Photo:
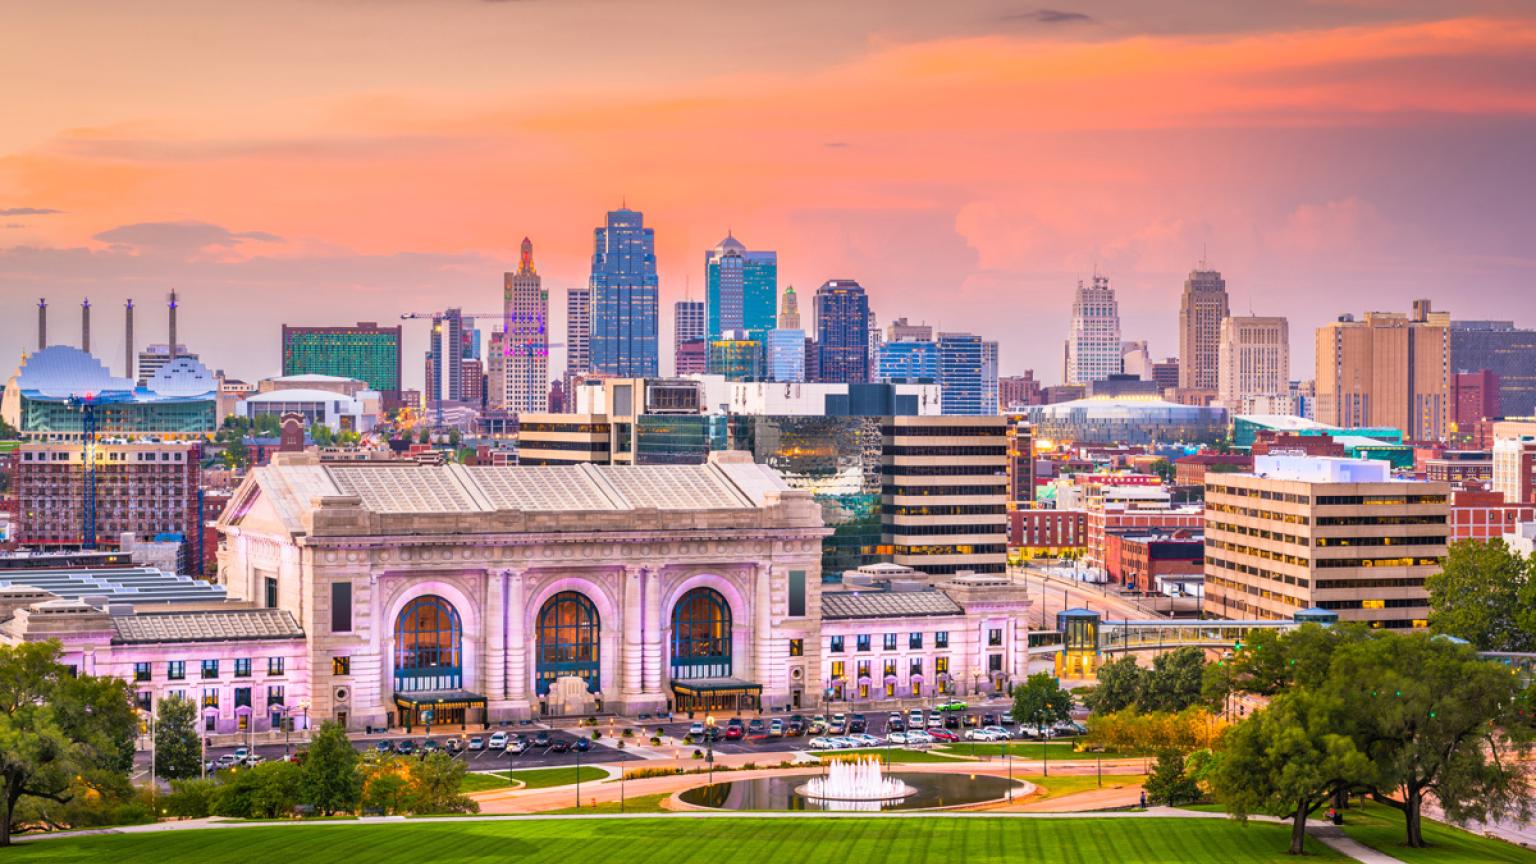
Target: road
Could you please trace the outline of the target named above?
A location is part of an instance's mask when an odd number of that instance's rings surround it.
[[[1031,599],[1035,601],[1030,616],[1033,624],[1040,629],[1053,631],[1056,627],[1056,614],[1069,608],[1086,608],[1100,613],[1104,620],[1118,619],[1143,620],[1162,617],[1145,609],[1130,598],[1122,597],[1111,587],[1077,582],[1047,575],[1037,570],[1027,568],[1019,572],[1030,592]]]

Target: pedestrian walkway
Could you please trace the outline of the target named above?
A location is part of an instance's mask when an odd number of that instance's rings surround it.
[[[1309,824],[1307,833],[1335,851],[1366,864],[1404,864],[1401,859],[1387,855],[1364,845],[1347,836],[1343,830],[1337,826],[1322,824],[1315,825]]]

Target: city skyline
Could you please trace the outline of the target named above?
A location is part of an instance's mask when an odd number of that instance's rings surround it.
[[[156,39],[153,50],[183,63],[142,62],[148,44],[119,39],[122,13],[24,10],[36,46],[69,37],[117,74],[89,82],[35,73],[47,63],[26,46],[0,61],[10,79],[30,82],[0,140],[0,294],[10,303],[145,305],[174,287],[184,294],[183,343],[213,366],[251,379],[277,371],[279,326],[389,322],[410,309],[486,308],[526,233],[538,238],[554,333],[564,333],[562,294],[587,280],[588,233],[603,212],[628,201],[655,227],[662,305],[704,285],[697,257],[731,229],[781,253],[780,285],[858,279],[880,321],[903,316],[1001,341],[1001,373],[1055,378],[1056,349],[1034,332],[1065,333],[1073,283],[1099,269],[1116,285],[1129,339],[1149,340],[1154,358],[1177,355],[1176,303],[1185,273],[1204,255],[1228,278],[1232,312],[1289,317],[1296,376],[1310,377],[1311,333],[1340,314],[1430,298],[1458,319],[1509,319],[1531,327],[1536,308],[1530,289],[1531,177],[1519,165],[1532,140],[1536,92],[1516,71],[1536,44],[1536,21],[1494,4],[1417,3],[1403,10],[1347,5],[1237,12],[1180,4],[1154,12],[1115,2],[1050,22],[992,2],[938,9],[850,7],[808,29],[805,8],[700,21],[675,3],[610,14],[655,39],[628,42],[634,75],[617,89],[587,54],[608,41],[567,24],[586,4],[468,3],[434,12],[436,41],[405,60],[371,46],[345,67],[302,34],[281,77],[253,60],[292,35],[299,6],[276,5],[269,21],[223,14],[202,40]],[[409,35],[423,13],[400,7],[366,22],[356,8],[303,9],[306,16],[346,31]],[[6,315],[0,330],[7,366],[30,344],[30,315]],[[705,74],[659,57],[677,44],[702,45],[719,61]],[[548,42],[513,59],[501,55],[499,36],[523,30],[552,34]],[[143,14],[156,22],[201,21],[192,7],[167,2]],[[711,30],[746,24],[757,37],[725,54]],[[97,332],[95,353],[121,357],[120,333]],[[425,351],[426,327],[406,325],[404,355]],[[467,63],[492,56],[494,67],[468,87]],[[1013,103],[1027,123],[978,108]],[[710,175],[732,176],[726,194],[709,187]],[[305,99],[276,87],[298,75]],[[419,364],[410,362],[405,386],[421,387]],[[197,342],[229,319],[244,326]],[[168,70],[200,67],[195,84]],[[67,312],[54,333],[73,342]],[[789,105],[769,121],[755,109]],[[166,341],[152,326],[140,341]]]

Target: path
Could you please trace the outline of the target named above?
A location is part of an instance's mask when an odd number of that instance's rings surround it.
[[[1308,833],[1314,838],[1338,852],[1366,864],[1405,864],[1402,860],[1385,854],[1370,848],[1347,836],[1342,828],[1333,825],[1308,823]]]

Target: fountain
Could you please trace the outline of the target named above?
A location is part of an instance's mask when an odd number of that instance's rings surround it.
[[[918,791],[898,778],[884,776],[879,757],[835,760],[830,764],[824,777],[816,777],[797,789],[797,793],[808,799],[829,803],[831,809],[865,809],[879,811],[884,803],[902,800],[914,794]]]

